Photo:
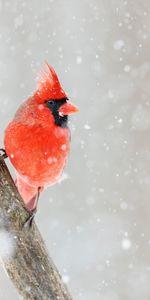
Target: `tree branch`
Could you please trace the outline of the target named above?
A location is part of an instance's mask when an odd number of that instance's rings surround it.
[[[22,199],[18,192],[3,158],[0,157],[0,221],[1,219],[0,225],[1,229],[6,231],[12,239],[14,246],[14,254],[10,257],[1,257],[7,272],[13,283],[17,289],[19,294],[25,299],[46,300],[72,300],[72,299],[57,270],[50,257],[49,257],[45,248],[44,242],[34,221],[31,228],[25,228],[23,225],[29,214],[25,208]]]

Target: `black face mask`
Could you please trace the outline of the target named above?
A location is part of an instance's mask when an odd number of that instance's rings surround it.
[[[63,98],[61,99],[56,99],[58,100],[52,99],[50,99],[45,101],[46,105],[51,111],[54,117],[55,123],[56,125],[61,127],[64,128],[68,126],[68,117],[67,115],[63,116],[59,115],[59,109],[62,105],[66,103],[68,99],[67,98]]]

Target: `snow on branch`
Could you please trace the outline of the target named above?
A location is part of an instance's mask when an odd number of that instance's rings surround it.
[[[22,200],[16,188],[12,178],[6,165],[4,159],[0,156],[0,254],[4,267],[17,290],[19,294],[24,300],[28,299],[29,300],[33,299],[40,300],[73,300],[63,282],[59,273],[50,257],[49,257],[43,240],[34,221],[31,228],[22,226],[29,216],[29,214],[25,208]],[[5,244],[4,250],[2,244]]]

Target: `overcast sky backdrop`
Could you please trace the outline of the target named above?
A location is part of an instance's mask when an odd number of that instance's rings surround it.
[[[41,197],[36,221],[43,236],[50,254],[55,262],[70,290],[74,300],[150,300],[150,159],[150,2],[146,0],[84,0],[80,1],[66,0],[45,1],[35,0],[0,0],[0,141],[2,146],[4,129],[23,100],[33,93],[36,87],[36,74],[45,59],[53,66],[58,74],[64,89],[68,92],[70,99],[80,107],[80,113],[71,117],[72,142],[70,156],[65,170],[64,181],[46,190]],[[18,299],[15,291],[1,266],[0,271],[0,300]],[[0,248],[5,251],[5,245],[3,236],[0,232]]]

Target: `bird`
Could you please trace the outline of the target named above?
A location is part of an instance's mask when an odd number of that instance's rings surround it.
[[[25,101],[20,105],[13,118],[6,128],[4,134],[4,144],[5,158],[7,155],[15,169],[16,175],[16,180],[15,182],[19,192],[29,213],[28,221],[31,226],[34,217],[37,210],[37,205],[40,193],[47,187],[53,185],[59,181],[63,172],[70,150],[70,130],[68,126],[68,116],[79,111],[78,107],[71,103],[66,93],[62,87],[55,71],[46,61],[43,67],[40,71],[36,91]]]

